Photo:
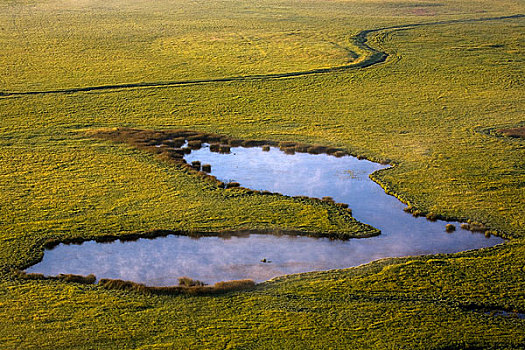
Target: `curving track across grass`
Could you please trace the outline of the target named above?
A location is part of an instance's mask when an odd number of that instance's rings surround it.
[[[367,68],[371,66],[385,62],[389,55],[387,52],[377,50],[367,44],[368,38],[371,34],[384,31],[394,31],[408,29],[425,26],[431,26],[462,23],[492,21],[512,19],[525,17],[522,13],[515,15],[483,18],[452,20],[438,21],[434,22],[410,24],[377,28],[362,31],[353,37],[353,44],[357,47],[369,53],[354,63],[333,67],[291,72],[268,74],[249,75],[207,79],[200,79],[176,81],[130,83],[124,84],[114,84],[63,89],[19,92],[0,92],[0,96],[4,97],[30,95],[69,93],[122,89],[149,88],[203,84],[210,83],[277,79],[294,77],[317,74],[330,73],[343,70]]]

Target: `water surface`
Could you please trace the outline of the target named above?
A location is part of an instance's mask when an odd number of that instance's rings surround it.
[[[369,174],[386,166],[349,156],[338,158],[322,154],[314,155],[305,153],[285,154],[275,147],[266,153],[260,148],[233,148],[230,154],[211,153],[207,146],[184,157],[189,162],[196,160],[212,165],[212,175],[225,182],[235,181],[248,188],[281,193],[287,195],[305,195],[311,197],[332,196],[335,201],[349,204],[355,218],[382,230],[381,236],[363,239],[353,239],[345,241],[295,236],[280,236],[256,234],[234,236],[229,238],[205,237],[197,239],[184,236],[172,236],[128,242],[97,243],[88,241],[80,245],[61,245],[46,251],[43,261],[29,268],[27,272],[39,272],[48,275],[56,275],[60,273],[87,274],[93,273],[99,278],[119,278],[158,286],[175,285],[178,277],[187,276],[210,283],[225,280],[249,278],[259,282],[281,275],[318,270],[325,270],[355,266],[381,258],[440,253],[451,253],[491,246],[504,242],[500,237],[490,237],[460,229],[452,233],[445,233],[446,222],[440,220],[432,222],[422,218],[416,218],[402,210],[405,205],[392,196],[387,195],[381,187],[369,179]]]

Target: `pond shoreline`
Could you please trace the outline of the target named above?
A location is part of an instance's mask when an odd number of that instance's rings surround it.
[[[129,143],[155,154],[161,159],[172,163],[225,191],[242,195],[278,195],[336,209],[365,229],[357,234],[345,232],[317,232],[305,230],[243,229],[220,231],[196,231],[156,230],[89,237],[47,240],[40,246],[48,250],[60,246],[61,251],[68,245],[85,244],[93,249],[93,244],[102,243],[116,244],[121,249],[117,242],[131,242],[143,239],[151,240],[171,236],[170,247],[176,250],[179,244],[195,256],[180,257],[185,252],[159,257],[163,262],[175,259],[164,271],[171,271],[182,262],[184,266],[192,262],[200,267],[198,279],[214,280],[204,268],[215,271],[232,270],[218,280],[237,280],[249,277],[261,281],[277,276],[311,271],[343,268],[360,265],[380,258],[457,252],[490,246],[499,243],[498,239],[484,242],[481,235],[467,235],[463,232],[452,234],[456,226],[443,221],[438,215],[427,215],[427,219],[418,219],[422,214],[406,208],[380,186],[371,180],[377,171],[384,170],[386,166],[364,160],[360,157],[345,157],[349,153],[339,148],[293,142],[279,142],[231,139],[220,135],[200,133],[183,130],[171,131],[153,131],[129,129],[114,129],[97,133],[96,137]],[[197,238],[203,238],[204,247],[210,246],[219,257],[206,259],[207,264],[195,257],[206,253],[201,246],[189,242]],[[295,237],[315,237],[321,239],[318,243],[278,238],[282,236]],[[218,241],[204,238],[241,239],[223,247]],[[292,253],[287,248],[276,256],[269,255],[278,251],[269,247],[290,246]],[[253,240],[267,247],[253,250],[249,243]],[[244,276],[236,266],[245,266],[253,275]],[[232,262],[222,261],[222,249],[226,249]],[[257,238],[257,234],[276,237],[270,242]],[[361,240],[351,243],[349,238],[367,238],[378,237],[371,241]],[[472,224],[472,231],[486,231],[485,227]],[[257,255],[264,264],[277,260],[272,266],[261,267]],[[342,166],[348,174],[331,173]],[[329,240],[342,242],[336,247],[328,245]],[[304,245],[302,251],[294,252],[296,244]],[[90,254],[99,257],[99,250],[92,250]],[[44,250],[36,263],[44,261]],[[185,269],[183,274],[192,274],[192,270]],[[358,210],[357,217],[349,206]],[[119,275],[112,275],[112,279],[120,279]],[[381,230],[386,230],[386,235],[380,235]],[[250,182],[253,175],[256,182]],[[144,257],[152,255],[144,252]]]

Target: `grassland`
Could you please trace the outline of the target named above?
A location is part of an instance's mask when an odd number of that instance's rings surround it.
[[[290,78],[201,84],[175,87],[127,89],[0,98],[0,267],[0,342],[3,348],[377,348],[457,349],[466,348],[517,348],[525,346],[525,320],[488,314],[492,309],[525,312],[525,188],[524,139],[493,137],[482,130],[512,128],[523,124],[524,19],[517,19],[424,26],[406,30],[378,32],[369,38],[369,45],[389,53],[388,62],[368,68]],[[450,255],[385,260],[356,268],[283,277],[263,284],[253,290],[212,297],[154,296],[58,281],[29,281],[17,279],[9,270],[23,267],[39,258],[44,240],[163,229],[183,230],[286,229],[308,232],[357,232],[360,227],[333,205],[314,205],[281,196],[237,196],[235,191],[219,190],[193,176],[132,147],[89,138],[90,130],[122,126],[149,129],[183,128],[224,134],[232,137],[306,142],[341,147],[374,160],[390,160],[398,166],[376,174],[377,180],[390,191],[422,211],[483,222],[511,241],[495,248]],[[153,82],[300,71],[350,64],[366,53],[351,43],[352,36],[363,30],[414,23],[512,15],[525,12],[521,1],[301,1],[265,1],[252,4],[235,1],[181,2],[107,2],[13,1],[0,4],[0,92],[20,92],[140,82]]]

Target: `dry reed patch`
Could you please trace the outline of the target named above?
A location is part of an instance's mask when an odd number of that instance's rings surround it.
[[[56,276],[46,276],[42,274],[38,273],[27,273],[24,271],[16,271],[15,275],[20,279],[33,280],[59,280],[67,282],[79,283],[84,284],[94,284],[96,280],[96,276],[92,274],[87,275],[87,276],[71,274],[60,274]]]
[[[205,285],[203,282],[194,280],[187,277],[183,277],[179,279],[179,285],[175,286],[161,287],[149,286],[131,281],[127,281],[115,279],[101,279],[98,284],[102,287],[107,289],[111,289],[132,291],[144,294],[167,295],[179,295],[183,294],[190,295],[209,295],[226,293],[231,291],[248,290],[254,288],[256,285],[253,280],[238,280],[218,282],[211,286]]]
[[[497,130],[497,132],[502,134],[505,136],[516,138],[525,138],[525,126],[520,126],[522,127],[509,128],[505,129],[501,129]]]

